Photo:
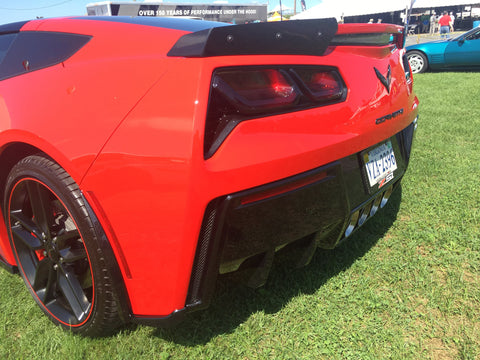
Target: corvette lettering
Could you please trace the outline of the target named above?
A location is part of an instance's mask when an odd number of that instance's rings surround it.
[[[376,124],[380,124],[386,121],[387,120],[393,119],[398,116],[402,114],[403,114],[404,111],[403,108],[401,109],[396,111],[392,113],[376,119]]]

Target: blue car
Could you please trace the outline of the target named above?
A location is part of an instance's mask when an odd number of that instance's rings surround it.
[[[480,68],[480,26],[473,29],[454,38],[418,44],[406,47],[407,57],[413,73],[422,73],[429,69],[431,70],[451,68]]]

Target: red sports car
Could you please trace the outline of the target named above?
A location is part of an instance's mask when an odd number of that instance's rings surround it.
[[[0,222],[0,263],[11,272],[19,272],[36,302],[54,323],[88,336],[109,332],[128,320],[151,325],[172,324],[191,311],[208,306],[218,274],[250,269],[250,284],[257,287],[265,282],[276,251],[289,251],[297,264],[308,263],[316,247],[333,248],[384,206],[406,171],[417,120],[418,101],[412,90],[412,76],[405,54],[403,28],[386,24],[358,24],[338,25],[334,19],[234,25],[172,18],[76,17],[28,21],[0,26],[0,187],[4,222]]]

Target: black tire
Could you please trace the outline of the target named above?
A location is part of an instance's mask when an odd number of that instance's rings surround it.
[[[4,200],[4,211],[9,238],[20,273],[32,296],[43,311],[54,323],[73,332],[88,336],[96,336],[109,334],[122,323],[119,312],[118,298],[99,243],[100,235],[94,224],[99,222],[89,214],[85,200],[77,185],[64,169],[49,158],[39,155],[33,155],[25,158],[15,165],[8,176]]]
[[[412,50],[407,53],[407,58],[409,62],[412,72],[413,73],[421,73],[425,72],[428,68],[428,60],[425,54],[419,51],[416,51]]]

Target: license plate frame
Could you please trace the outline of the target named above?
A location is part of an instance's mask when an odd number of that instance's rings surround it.
[[[378,144],[362,153],[363,170],[365,174],[366,182],[370,189],[377,187],[378,190],[395,178],[395,172],[398,168],[398,164],[393,145],[390,139],[382,143]]]

